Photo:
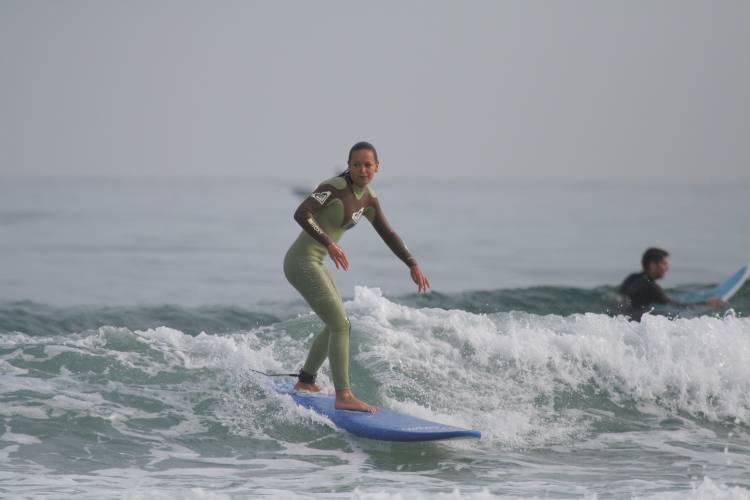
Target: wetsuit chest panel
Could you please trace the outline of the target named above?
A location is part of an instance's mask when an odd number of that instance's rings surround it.
[[[331,206],[340,201],[341,213],[340,224],[337,226],[345,230],[350,229],[356,225],[365,211],[371,203],[371,194],[368,188],[360,188],[341,179],[343,182],[340,189],[335,189],[333,195],[336,197]]]
[[[294,214],[294,218],[303,230],[290,249],[291,253],[298,257],[309,256],[321,261],[327,253],[326,249],[331,243],[339,241],[344,231],[356,225],[363,216],[371,222],[373,227],[388,246],[407,266],[411,267],[416,263],[401,239],[391,227],[383,214],[376,194],[369,185],[363,188],[358,186],[346,177],[335,177],[322,182],[310,196],[300,204]]]
[[[349,205],[345,204],[342,226],[345,230],[351,229],[357,224],[368,205],[365,199],[369,197],[367,193],[358,201],[355,196],[351,196],[354,202]]]

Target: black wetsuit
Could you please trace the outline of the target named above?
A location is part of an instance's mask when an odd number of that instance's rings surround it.
[[[678,303],[670,299],[659,285],[644,272],[630,274],[623,282],[620,287],[620,293],[628,299],[629,303],[626,308],[628,315],[636,321],[640,321],[642,315],[654,304],[670,304],[679,305]]]

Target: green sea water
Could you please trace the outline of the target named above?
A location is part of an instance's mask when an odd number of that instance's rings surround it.
[[[419,186],[420,198],[408,198],[414,184],[384,182],[378,189],[384,209],[430,277],[434,291],[421,297],[413,293],[406,271],[365,224],[341,240],[353,267],[349,273],[334,272],[352,321],[351,368],[354,391],[368,402],[424,418],[482,430],[482,440],[414,444],[384,443],[353,437],[271,389],[267,378],[254,372],[296,372],[321,324],[281,276],[281,257],[297,231],[290,216],[298,200],[289,187],[258,182],[158,185],[148,183],[17,181],[0,184],[0,494],[9,498],[519,498],[748,498],[750,494],[750,291],[747,285],[722,309],[704,307],[656,311],[637,323],[613,312],[617,284],[636,267],[643,247],[656,243],[672,251],[672,268],[663,283],[669,294],[716,283],[749,261],[748,186],[685,186],[668,191],[639,186]],[[322,384],[330,388],[330,373],[324,364]]]

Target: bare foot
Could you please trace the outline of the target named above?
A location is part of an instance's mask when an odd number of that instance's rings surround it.
[[[365,403],[356,398],[350,389],[344,389],[340,390],[336,390],[336,397],[335,408],[338,409],[360,411],[373,413],[377,411],[377,407]]]
[[[294,389],[295,391],[314,392],[320,392],[321,390],[320,385],[313,383],[307,383],[299,381],[295,384]]]

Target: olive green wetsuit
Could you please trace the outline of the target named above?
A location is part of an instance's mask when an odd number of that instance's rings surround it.
[[[334,386],[336,390],[349,388],[349,339],[351,327],[342,302],[341,295],[323,262],[328,252],[327,247],[330,243],[339,241],[344,232],[356,225],[362,216],[368,219],[381,237],[396,255],[409,267],[416,265],[416,261],[411,255],[401,239],[390,226],[384,216],[374,191],[368,186],[363,188],[354,183],[346,173],[323,182],[316,189],[296,210],[294,217],[303,229],[286,254],[284,261],[284,272],[287,279],[301,294],[326,326],[314,341],[303,368],[304,372],[314,376],[328,356],[332,372]]]

